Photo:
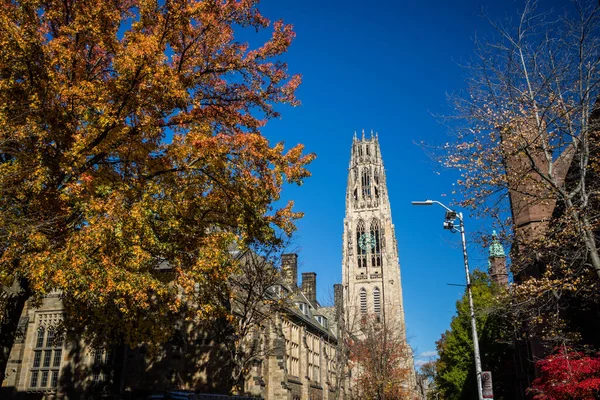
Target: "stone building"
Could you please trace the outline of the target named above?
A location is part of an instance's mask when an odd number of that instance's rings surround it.
[[[366,138],[363,130],[361,140],[354,135],[352,145],[346,196],[346,212],[344,223],[342,262],[342,277],[344,297],[344,322],[349,335],[360,335],[361,321],[368,317],[378,322],[384,322],[395,329],[406,342],[406,337],[401,278],[397,243],[392,220],[390,202],[387,189],[385,171],[377,135]],[[410,378],[406,385],[412,388],[416,387],[412,353],[407,358],[407,368],[410,372]]]
[[[204,393],[228,393],[227,379],[229,375],[228,354],[218,336],[217,329],[198,330],[191,326],[181,328],[175,338],[156,354],[150,354],[146,348],[127,349],[123,346],[104,349],[93,349],[76,340],[62,340],[55,335],[65,316],[59,293],[51,293],[36,309],[27,303],[20,320],[20,335],[12,348],[0,397],[30,399],[83,399],[108,398],[116,393],[126,398],[145,398],[148,394],[171,390],[191,390]],[[280,285],[273,288],[273,296],[285,297],[287,305],[270,318],[266,319],[258,331],[268,349],[260,361],[252,364],[245,383],[244,393],[266,399],[306,399],[325,400],[334,398],[336,391],[343,397],[343,383],[336,379],[337,331],[335,307],[321,307],[316,298],[316,273],[303,272],[301,286],[297,281],[297,254],[286,254],[282,256],[283,274]]]

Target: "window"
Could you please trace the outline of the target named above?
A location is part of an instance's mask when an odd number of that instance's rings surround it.
[[[278,298],[282,298],[285,293],[284,290],[281,285],[274,285],[269,288],[269,292],[273,297]]]
[[[93,362],[95,366],[99,366],[110,365],[112,364],[112,354],[113,354],[111,350],[102,349],[98,349],[93,352],[94,361]]]
[[[60,365],[62,353],[61,349],[58,349],[54,351],[54,354],[53,367],[59,367]]]
[[[310,379],[315,382],[319,383],[321,379],[320,378],[320,341],[318,337],[309,333],[306,338],[307,348],[308,374]]]
[[[52,371],[51,384],[52,389],[53,388],[56,388],[58,385],[58,372],[59,371],[56,370]]]
[[[366,314],[367,312],[367,293],[365,288],[361,288],[360,291],[360,309],[362,314]]]
[[[102,386],[110,384],[112,376],[112,351],[110,350],[100,348],[95,350],[91,355],[93,357],[92,374],[92,379],[93,385]]]
[[[98,364],[98,365],[102,364],[103,356],[103,350],[96,350],[94,354],[94,364]]]
[[[37,386],[39,371],[33,371],[31,375],[30,387],[34,388],[37,387]]]
[[[372,238],[374,238],[375,243],[372,249],[371,258],[371,267],[381,267],[382,263],[381,252],[381,236],[379,222],[377,219],[372,219],[370,226],[370,234]]]
[[[46,343],[46,347],[52,347],[54,339],[54,335],[55,333],[54,329],[49,329],[47,334]]]
[[[41,381],[40,386],[41,387],[43,388],[47,386],[48,379],[48,375],[49,371],[42,371]]]
[[[44,339],[44,332],[45,334],[44,328],[39,328],[37,334],[36,347],[39,348],[43,347]]]
[[[40,350],[36,350],[34,353],[33,369],[34,368],[39,368],[41,364],[41,359],[42,351]]]
[[[357,263],[359,268],[366,268],[366,247],[364,250],[360,244],[362,236],[365,234],[365,225],[363,220],[359,220],[357,224],[356,233],[356,237],[357,259]]]
[[[376,314],[380,314],[381,310],[381,298],[380,289],[376,287],[373,291],[374,309],[374,313]]]
[[[50,367],[50,363],[52,354],[52,350],[45,350],[44,352],[44,356],[43,367],[46,367],[44,368]]]
[[[58,335],[56,329],[40,327],[37,331],[33,358],[30,371],[31,375],[29,385],[32,388],[57,388],[62,357],[62,337]],[[53,317],[54,316],[43,314],[38,317],[43,321]]]
[[[307,304],[303,302],[298,302],[296,304],[300,310],[304,315],[309,316],[309,312],[311,307]]]
[[[371,176],[370,171],[368,167],[362,168],[361,175],[362,199],[365,200],[371,197]]]
[[[287,366],[289,374],[298,377],[300,376],[299,361],[300,351],[299,345],[301,340],[299,327],[284,320],[284,335],[286,339],[286,344]]]
[[[328,324],[327,323],[327,318],[326,318],[323,316],[315,316],[316,320],[324,327],[327,328]]]

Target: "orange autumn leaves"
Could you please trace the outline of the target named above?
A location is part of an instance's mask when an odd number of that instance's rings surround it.
[[[24,276],[36,295],[58,289],[82,326],[101,326],[108,336],[121,335],[130,343],[167,337],[173,316],[185,311],[187,316],[205,318],[222,309],[222,301],[213,294],[225,290],[225,282],[236,268],[231,249],[259,244],[278,244],[282,234],[291,234],[301,213],[293,212],[292,204],[274,209],[285,183],[301,184],[310,174],[306,168],[315,155],[304,153],[301,144],[286,150],[283,144],[271,145],[259,131],[269,118],[278,117],[277,104],[298,105],[294,94],[301,77],[289,75],[282,58],[295,36],[290,25],[274,22],[270,39],[256,49],[235,40],[241,29],[263,30],[271,24],[258,10],[256,1],[79,1],[2,1],[0,23],[0,170],[0,280],[7,284],[17,275]]]

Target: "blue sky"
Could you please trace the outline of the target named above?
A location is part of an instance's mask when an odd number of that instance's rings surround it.
[[[341,254],[346,182],[353,131],[378,131],[399,248],[408,337],[417,357],[435,351],[435,342],[448,327],[455,310],[455,303],[465,288],[446,284],[463,284],[465,279],[459,235],[442,230],[443,210],[438,207],[412,207],[410,201],[430,198],[451,203],[455,172],[440,169],[416,143],[424,141],[432,145],[441,144],[449,140],[447,130],[433,115],[451,113],[445,95],[463,90],[465,72],[460,66],[473,55],[473,37],[493,37],[494,31],[481,15],[483,9],[494,19],[516,16],[524,2],[509,0],[405,1],[263,0],[258,8],[272,20],[281,19],[294,25],[297,37],[285,59],[289,64],[291,73],[302,73],[303,83],[297,93],[303,105],[295,108],[281,108],[282,119],[270,121],[263,132],[273,141],[283,140],[290,146],[302,143],[319,158],[309,167],[313,175],[302,187],[285,187],[284,199],[294,199],[296,210],[306,212],[299,224],[292,249],[299,253],[299,272],[316,271],[318,281],[318,298],[323,303],[332,303],[332,284],[341,282]],[[485,252],[473,242],[469,247],[471,267],[487,268]],[[466,230],[480,223],[466,218]],[[567,4],[566,0],[554,5],[559,8]],[[543,7],[550,6],[549,1],[540,1]]]

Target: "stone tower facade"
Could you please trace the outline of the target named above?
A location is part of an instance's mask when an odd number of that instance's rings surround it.
[[[402,289],[397,244],[392,221],[390,203],[386,185],[386,176],[377,135],[366,139],[363,131],[361,140],[354,135],[352,145],[346,196],[346,212],[344,222],[342,269],[344,316],[347,331],[351,334],[360,333],[360,321],[367,317],[387,323],[388,327],[397,329],[402,338],[406,339]],[[414,371],[412,356],[409,357],[411,376]]]

